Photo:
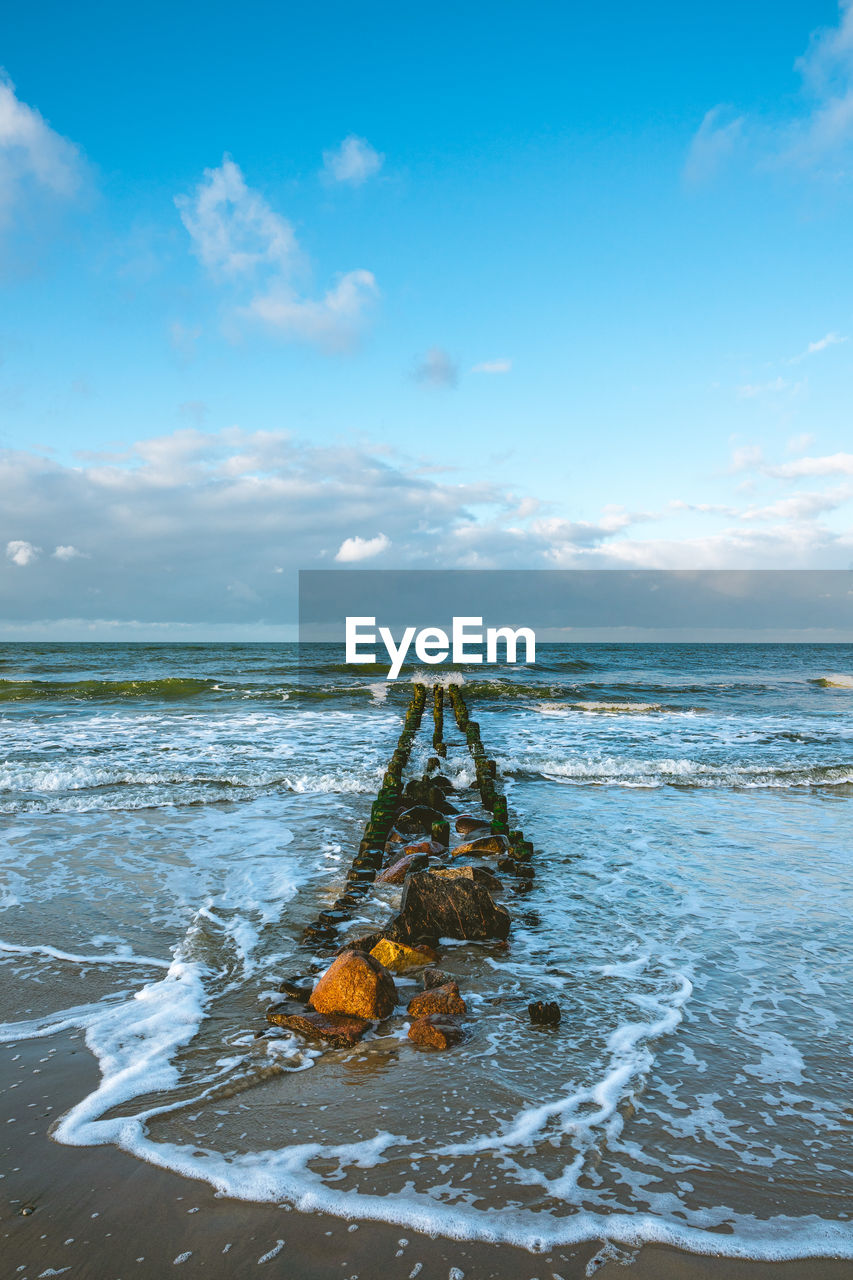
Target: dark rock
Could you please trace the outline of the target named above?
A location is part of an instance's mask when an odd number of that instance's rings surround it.
[[[446,984],[428,989],[412,998],[408,1005],[407,1010],[409,1014],[416,1018],[422,1017],[432,1014],[464,1015],[467,1007],[459,992],[457,981],[452,980]]]
[[[356,1043],[363,1035],[370,1025],[370,1021],[359,1017],[323,1014],[318,1012],[304,1012],[295,1014],[279,1013],[274,1010],[269,1010],[266,1017],[272,1024],[284,1027],[308,1038],[323,1040],[335,1047],[348,1047]]]
[[[327,926],[333,928],[347,921],[348,915],[345,911],[333,909],[325,909],[318,912],[318,920]]]
[[[561,1019],[561,1013],[557,1002],[550,1002],[536,1001],[528,1005],[528,1012],[532,1023],[536,1025],[558,1025]]]
[[[397,830],[406,835],[430,834],[433,822],[442,820],[443,814],[429,806],[418,804],[400,814],[395,823]]]
[[[298,975],[284,980],[279,987],[279,991],[288,995],[292,998],[306,1003],[310,1000],[314,983],[310,977]]]
[[[446,795],[452,793],[454,789],[452,782],[442,774],[438,774],[430,779],[432,785],[438,788]]]
[[[489,834],[489,824],[487,820],[467,815],[460,815],[456,820],[454,825],[457,832],[464,835],[482,831],[483,836]]]
[[[423,970],[421,977],[423,985],[425,990],[430,990],[434,988],[442,986],[453,980],[452,975],[436,967],[430,967]]]
[[[486,888],[475,880],[464,877],[445,877],[429,872],[418,872],[408,877],[404,887],[399,915],[393,925],[394,933],[385,932],[402,941],[437,939],[441,937],[475,940],[494,938],[505,939],[509,933],[510,917],[504,908],[495,904]]]
[[[458,1020],[450,1015],[432,1014],[412,1021],[407,1036],[415,1043],[421,1046],[444,1050],[460,1042],[463,1038],[463,1030]]]

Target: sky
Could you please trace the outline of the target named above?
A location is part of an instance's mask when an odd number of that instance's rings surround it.
[[[274,636],[294,621],[298,568],[853,568],[853,434],[849,425],[853,354],[853,6],[828,3],[609,4],[430,4],[149,3],[143,9],[86,1],[74,6],[49,2],[7,16],[0,55],[0,638]]]

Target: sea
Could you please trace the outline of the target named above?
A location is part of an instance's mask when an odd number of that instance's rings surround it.
[[[392,683],[378,667],[345,668],[333,647],[278,644],[10,644],[0,645],[0,1040],[10,1046],[77,1028],[99,1069],[99,1083],[54,1122],[54,1141],[79,1146],[109,1144],[236,1198],[281,1203],[465,1239],[510,1241],[532,1250],[602,1238],[624,1250],[657,1240],[698,1253],[765,1259],[853,1255],[853,645],[572,644],[540,646],[534,666],[407,669]],[[401,1011],[349,1050],[324,1049],[264,1021],[282,979],[319,973],[328,961],[303,940],[304,926],[336,899],[400,729],[414,679],[459,684],[506,793],[512,822],[534,845],[532,882],[508,882],[502,900],[513,918],[509,943],[446,943],[440,963],[457,977],[468,1007],[465,1042],[443,1054],[408,1041],[405,1003],[419,986],[400,978]],[[459,813],[479,813],[470,756],[447,708],[445,769]],[[396,907],[400,889],[376,886],[341,931],[341,939],[378,927]],[[532,1026],[526,1006],[538,998],[559,1003],[559,1027]],[[419,775],[432,752],[427,714],[408,771]]]

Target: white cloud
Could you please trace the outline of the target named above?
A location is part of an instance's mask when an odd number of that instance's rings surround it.
[[[273,211],[261,195],[247,186],[240,169],[227,154],[220,168],[204,170],[204,179],[193,196],[177,196],[175,202],[200,261],[215,275],[231,277],[254,273],[260,266],[272,266],[279,271],[289,271],[298,252],[295,234],[289,222]]]
[[[6,557],[14,564],[20,567],[25,567],[37,559],[41,552],[40,548],[25,540],[9,540],[6,547]]]
[[[798,478],[810,476],[853,475],[853,454],[840,452],[832,455],[805,457],[795,461],[768,468],[768,473],[779,478]]]
[[[508,358],[500,358],[479,363],[471,368],[471,373],[492,374],[503,374],[509,372],[512,367],[512,360]]]
[[[261,194],[247,186],[240,168],[227,155],[219,168],[205,170],[204,179],[192,196],[178,196],[175,201],[196,253],[213,278],[249,295],[247,300],[235,306],[232,315],[259,323],[285,339],[315,342],[330,350],[345,348],[355,340],[369,304],[379,292],[373,274],[361,268],[347,272],[319,299],[304,298],[296,289],[294,279],[306,266],[291,223],[274,211]],[[191,348],[198,333],[173,325],[172,340],[183,355]]]
[[[796,356],[792,357],[788,363],[794,364],[800,362],[810,356],[820,352],[833,345],[839,345],[847,342],[848,338],[835,332],[829,332],[823,338],[809,343],[805,349]]]
[[[244,309],[245,313],[259,319],[284,336],[314,341],[331,348],[347,345],[360,321],[367,305],[377,295],[378,291],[373,273],[365,270],[347,272],[319,301],[301,300],[282,292],[275,292],[256,298]]]
[[[808,449],[814,442],[814,436],[810,433],[802,433],[789,439],[786,445],[786,452],[791,453],[801,453]]]
[[[72,545],[57,545],[52,555],[56,559],[63,561],[68,561],[77,558],[88,558],[80,551]]]
[[[710,109],[705,115],[691,142],[684,168],[684,180],[691,185],[700,185],[714,177],[721,166],[732,153],[743,135],[744,116],[731,117],[731,108],[721,104]]]
[[[434,346],[416,364],[413,375],[415,380],[433,388],[451,388],[456,386],[458,379],[458,367],[447,352]]]
[[[765,520],[779,520],[790,522],[809,520],[824,512],[835,510],[849,501],[853,490],[848,486],[842,486],[837,489],[823,493],[817,492],[807,492],[790,495],[762,507],[748,509],[741,514],[743,521]]]
[[[56,197],[67,198],[75,194],[81,184],[83,164],[79,151],[71,142],[54,131],[37,110],[18,99],[13,83],[3,76],[0,80],[0,216],[6,216],[20,198],[26,185],[32,184],[49,192]]]
[[[338,148],[324,151],[323,156],[324,163],[323,176],[329,181],[359,186],[381,169],[385,156],[379,153],[363,138],[350,134],[341,143]]]
[[[346,563],[353,563],[372,558],[388,549],[391,545],[390,539],[385,535],[381,533],[370,539],[364,539],[358,536],[350,537],[344,540],[334,558],[337,562]]]
[[[566,511],[537,516],[533,499],[485,480],[466,484],[422,473],[422,466],[356,448],[312,446],[281,433],[230,428],[216,433],[187,427],[165,436],[146,438],[113,453],[76,457],[73,466],[31,451],[0,450],[0,548],[6,547],[2,576],[4,626],[62,618],[112,619],[149,623],[170,619],[196,625],[278,623],[293,619],[296,570],[330,563],[358,565],[384,553],[383,563],[412,568],[651,567],[674,568],[845,567],[853,557],[853,543],[840,504],[850,501],[850,485],[816,493],[722,507],[699,502],[679,507],[679,538],[648,537],[652,514],[611,506],[578,520]],[[780,467],[781,478],[752,455],[758,482],[766,486],[776,478],[797,482],[784,469],[810,467],[817,473],[853,475],[853,455],[793,460]],[[74,530],[74,548],[97,549],[97,556],[70,556],[69,531]],[[702,537],[691,537],[691,521],[699,521]]]

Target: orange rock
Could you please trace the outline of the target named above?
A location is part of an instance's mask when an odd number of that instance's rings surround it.
[[[471,841],[453,848],[450,852],[452,857],[479,855],[498,855],[506,853],[509,848],[509,841],[505,836],[491,834]]]
[[[407,1035],[415,1044],[444,1050],[460,1042],[463,1037],[463,1031],[457,1019],[446,1015],[434,1014],[413,1020]]]
[[[369,953],[388,969],[397,972],[403,972],[409,969],[432,965],[438,957],[434,949],[423,946],[416,949],[383,937]]]
[[[414,851],[394,862],[377,876],[376,883],[397,884],[402,884],[406,876],[416,863],[420,866],[424,865],[427,861],[420,852]]]
[[[459,992],[458,984],[453,980],[443,985],[427,990],[415,996],[408,1005],[408,1011],[414,1018],[421,1018],[431,1014],[460,1015],[466,1013],[466,1005]]]
[[[311,999],[312,1007],[320,1013],[351,1015],[372,1020],[378,1020],[389,1017],[397,1003],[397,992],[392,976],[384,966],[371,955],[358,951],[350,950],[339,955],[315,986]]]

